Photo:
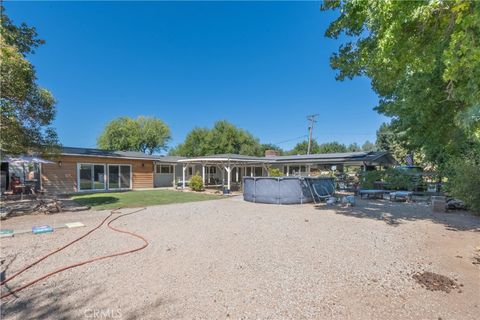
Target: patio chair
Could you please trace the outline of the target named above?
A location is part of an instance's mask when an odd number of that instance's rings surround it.
[[[335,189],[334,187],[332,192],[329,191],[327,187],[323,185],[317,186],[313,183],[310,183],[309,186],[311,191],[313,191],[312,197],[315,204],[317,204],[317,202],[315,198],[317,198],[321,201],[323,200],[327,200],[333,197],[334,197]],[[320,190],[320,193],[318,189],[317,189],[319,186]]]

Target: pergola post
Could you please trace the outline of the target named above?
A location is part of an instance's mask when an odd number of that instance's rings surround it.
[[[267,176],[269,176],[269,166],[265,164],[263,164],[263,167],[267,173]],[[263,174],[262,175],[263,177]]]
[[[231,178],[231,168],[229,164],[225,168],[227,172],[227,190],[229,190],[230,192],[231,180],[230,182]]]
[[[184,164],[182,168],[182,189],[185,189],[185,184],[186,174],[186,170],[188,165],[186,164]]]
[[[222,189],[224,187],[225,177],[225,172],[224,168],[221,168],[222,174]]]
[[[173,164],[173,186],[174,188],[178,187],[176,185],[176,164]]]

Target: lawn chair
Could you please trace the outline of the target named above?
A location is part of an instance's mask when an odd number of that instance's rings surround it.
[[[309,187],[312,194],[312,197],[315,204],[317,204],[317,202],[315,198],[319,199],[320,201],[324,200],[325,201],[333,197],[335,192],[335,187],[333,187],[331,191],[324,185],[317,186],[313,183],[309,183]]]

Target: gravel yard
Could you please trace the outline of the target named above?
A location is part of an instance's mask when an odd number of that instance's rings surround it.
[[[480,267],[474,263],[480,244],[480,218],[460,213],[432,214],[426,205],[361,200],[355,208],[315,207],[311,205],[282,206],[247,203],[237,198],[149,207],[143,211],[116,221],[114,225],[143,235],[151,244],[143,251],[75,268],[49,278],[2,301],[2,319],[298,319],[477,319],[480,312]],[[2,228],[27,229],[39,224],[56,224],[79,221],[87,225],[83,228],[57,230],[51,234],[36,235],[24,234],[0,240],[7,277],[28,263],[90,230],[108,215],[109,211],[88,211],[84,212],[15,217],[2,222]],[[35,266],[7,285],[11,289],[67,264],[141,245],[141,241],[112,231],[105,226],[83,240]],[[459,285],[449,292],[428,290],[416,282],[413,275],[424,270],[448,277]]]

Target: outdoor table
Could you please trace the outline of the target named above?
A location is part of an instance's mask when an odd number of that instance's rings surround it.
[[[383,194],[386,192],[384,190],[374,189],[361,189],[359,192],[360,197],[363,198],[363,195],[366,195],[369,199],[371,195],[372,196],[377,198],[379,197],[383,198]]]
[[[412,200],[413,192],[409,191],[397,191],[393,192],[390,192],[389,197],[390,195],[390,201],[393,201],[398,199],[399,198],[407,200],[405,201],[410,201]]]

